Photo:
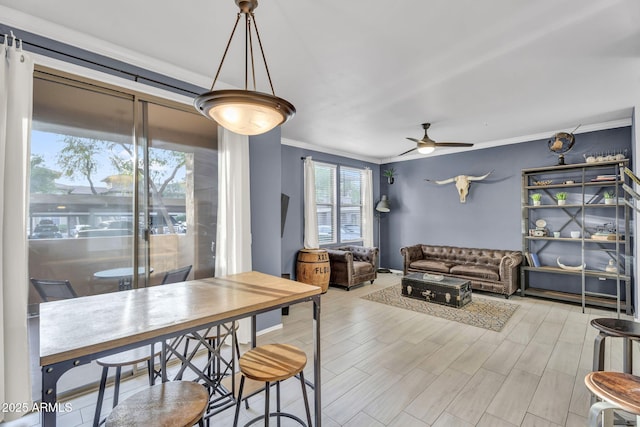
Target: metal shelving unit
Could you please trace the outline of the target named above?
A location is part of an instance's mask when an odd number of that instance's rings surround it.
[[[562,253],[563,257],[578,259],[581,263],[569,269],[553,266],[549,257],[539,266],[528,265],[521,267],[521,295],[542,297],[557,300],[580,303],[583,310],[588,305],[615,309],[619,316],[622,311],[632,315],[631,295],[632,249],[629,223],[630,219],[629,186],[624,182],[628,178],[624,171],[628,164],[626,160],[543,167],[522,170],[522,245],[524,254],[535,253],[540,260],[548,253]],[[546,289],[542,274],[580,276],[580,292],[570,289]],[[554,230],[565,233],[560,237],[550,236],[547,229],[535,231],[546,235],[530,235],[529,230],[534,230],[536,221],[550,216]],[[596,235],[592,221],[606,221],[615,232],[610,236]],[[611,272],[594,267],[594,260],[612,259],[617,271]],[[555,190],[569,193],[571,199],[564,205],[558,205],[553,194]],[[546,201],[537,207],[530,203],[531,193],[540,193]],[[614,192],[614,204],[603,203],[604,192]],[[579,238],[565,236],[569,230],[581,232]],[[622,286],[624,286],[624,300],[622,294]],[[608,237],[614,240],[600,240]]]

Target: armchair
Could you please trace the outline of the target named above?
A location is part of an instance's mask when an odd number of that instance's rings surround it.
[[[351,245],[328,249],[330,265],[330,284],[342,286],[348,290],[352,287],[368,280],[372,283],[377,277],[378,248],[374,247],[366,247]]]

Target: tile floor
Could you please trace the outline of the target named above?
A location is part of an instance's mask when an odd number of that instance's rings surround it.
[[[324,426],[366,427],[375,426],[416,427],[468,426],[499,427],[585,426],[590,399],[582,379],[591,370],[595,329],[588,324],[592,318],[616,316],[613,311],[589,309],[583,314],[579,306],[515,296],[508,301],[520,306],[502,332],[494,332],[364,300],[361,296],[398,282],[400,276],[382,273],[375,283],[347,291],[331,288],[322,298],[322,401]],[[311,303],[291,307],[289,315],[283,317],[284,328],[259,336],[259,343],[286,342],[302,347],[312,358]],[[58,416],[60,427],[91,426],[97,392],[91,392],[71,398],[72,411]],[[286,381],[282,387],[284,409],[303,416],[303,406],[298,381]],[[621,370],[621,340],[607,340],[606,369]],[[123,398],[146,385],[146,379],[143,375],[125,382],[121,392]],[[4,427],[24,427],[39,426],[39,415],[35,413],[10,423],[0,423]],[[260,395],[250,400],[251,408],[240,413],[245,422],[263,409]],[[212,419],[212,425],[220,426],[231,425],[234,410],[228,410]],[[310,362],[305,372],[308,379],[314,379]],[[295,424],[285,419],[282,424],[286,426]],[[111,400],[106,400],[105,409],[111,406]]]

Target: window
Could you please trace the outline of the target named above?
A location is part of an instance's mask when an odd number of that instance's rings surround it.
[[[316,198],[319,243],[323,245],[358,241],[362,241],[362,190],[363,170],[342,166],[315,162]]]

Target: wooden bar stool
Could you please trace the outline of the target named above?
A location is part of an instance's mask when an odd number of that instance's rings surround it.
[[[625,373],[604,371],[590,372],[585,378],[585,384],[592,393],[604,401],[595,403],[591,407],[588,418],[588,426],[598,426],[598,417],[600,413],[606,410],[621,409],[637,416],[640,415],[640,377]],[[612,417],[608,416],[607,422],[612,424]]]
[[[160,351],[154,351],[153,358],[151,355],[153,346],[145,346],[119,353],[96,360],[97,364],[103,367],[95,413],[94,418],[93,426],[97,427],[105,421],[100,419],[100,416],[103,403],[109,368],[115,367],[116,371],[114,383],[113,407],[115,408],[118,403],[122,366],[131,366],[143,362],[147,362],[148,373],[149,377],[149,386],[153,385],[156,374],[154,370],[154,363],[155,357],[159,355]]]
[[[623,372],[628,373],[632,373],[632,351],[631,340],[640,340],[640,323],[628,320],[609,318],[597,318],[590,322],[593,327],[600,331],[595,339],[594,346],[593,371],[604,371],[604,365],[605,337],[619,337],[624,339],[623,344]]]
[[[206,388],[200,384],[189,381],[174,381],[154,385],[131,396],[115,407],[106,420],[105,427],[146,427],[150,426],[159,427],[190,427],[197,423],[200,427],[204,427],[203,416],[208,404],[209,397]]]
[[[249,426],[259,420],[264,418],[264,426],[269,427],[269,418],[273,416],[278,417],[278,425],[281,417],[286,417],[292,419],[305,426],[304,421],[292,414],[281,412],[280,403],[280,381],[299,375],[306,412],[307,420],[306,427],[311,427],[311,418],[303,371],[307,361],[305,353],[296,347],[288,344],[269,344],[251,349],[242,355],[239,360],[239,366],[242,376],[241,376],[233,427],[237,426],[244,385],[246,378],[264,383],[265,397],[265,414],[249,421],[245,426]],[[276,384],[277,405],[276,412],[269,412],[269,391],[272,383]]]

